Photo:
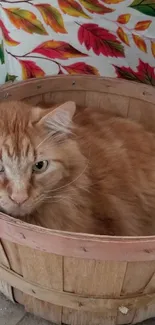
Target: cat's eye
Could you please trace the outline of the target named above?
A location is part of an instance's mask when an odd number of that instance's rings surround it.
[[[0,164],[0,173],[3,173],[4,172],[4,168],[3,165]]]
[[[47,169],[48,165],[48,161],[46,160],[42,160],[44,161],[40,161],[34,164],[32,170],[33,168],[33,172],[37,173],[41,173],[45,171]]]

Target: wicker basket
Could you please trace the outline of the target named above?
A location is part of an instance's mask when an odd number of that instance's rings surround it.
[[[109,325],[134,324],[145,319],[155,316],[155,237],[134,238],[99,236],[83,234],[75,234],[45,229],[18,221],[4,214],[0,214],[0,289],[7,297],[24,305],[26,310],[59,324],[86,325]],[[49,77],[1,87],[0,92],[0,100],[19,99],[25,99],[31,103],[36,104],[42,101],[49,103],[56,103],[74,99],[78,105],[95,107],[93,109],[105,109],[109,111],[116,112],[123,116],[127,116],[141,122],[150,130],[155,131],[155,89],[141,84],[136,84],[119,80],[79,76],[61,76],[59,77]]]

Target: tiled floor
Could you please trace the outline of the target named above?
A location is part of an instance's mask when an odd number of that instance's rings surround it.
[[[7,300],[4,296],[0,294],[0,325],[51,325],[51,323],[26,313],[23,308],[19,305],[16,305]],[[155,319],[153,320],[154,319],[147,321],[140,324],[138,325],[155,325]]]

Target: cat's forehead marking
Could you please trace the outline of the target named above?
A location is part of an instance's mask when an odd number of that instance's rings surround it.
[[[3,154],[4,158],[17,159],[17,158],[21,160],[27,158],[30,160],[33,160],[34,158],[34,150],[31,143],[29,138],[25,136],[19,139],[18,139],[15,137],[10,137],[6,138],[3,144]]]

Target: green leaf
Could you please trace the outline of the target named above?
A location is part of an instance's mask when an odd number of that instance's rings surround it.
[[[12,82],[16,80],[17,76],[13,75],[11,75],[7,73],[5,80],[5,82],[12,81]]]
[[[0,45],[0,58],[1,64],[4,64],[5,63],[4,52],[3,40]]]
[[[129,5],[129,7],[130,7],[137,10],[142,13],[146,15],[155,17],[155,0],[134,0],[132,4]]]
[[[48,34],[43,25],[41,21],[37,19],[36,15],[32,12],[31,11],[20,8],[15,8],[15,7],[13,8],[3,8],[3,9],[7,15],[10,21],[17,29],[21,29],[30,34],[36,33],[37,34],[44,35],[48,35]]]

